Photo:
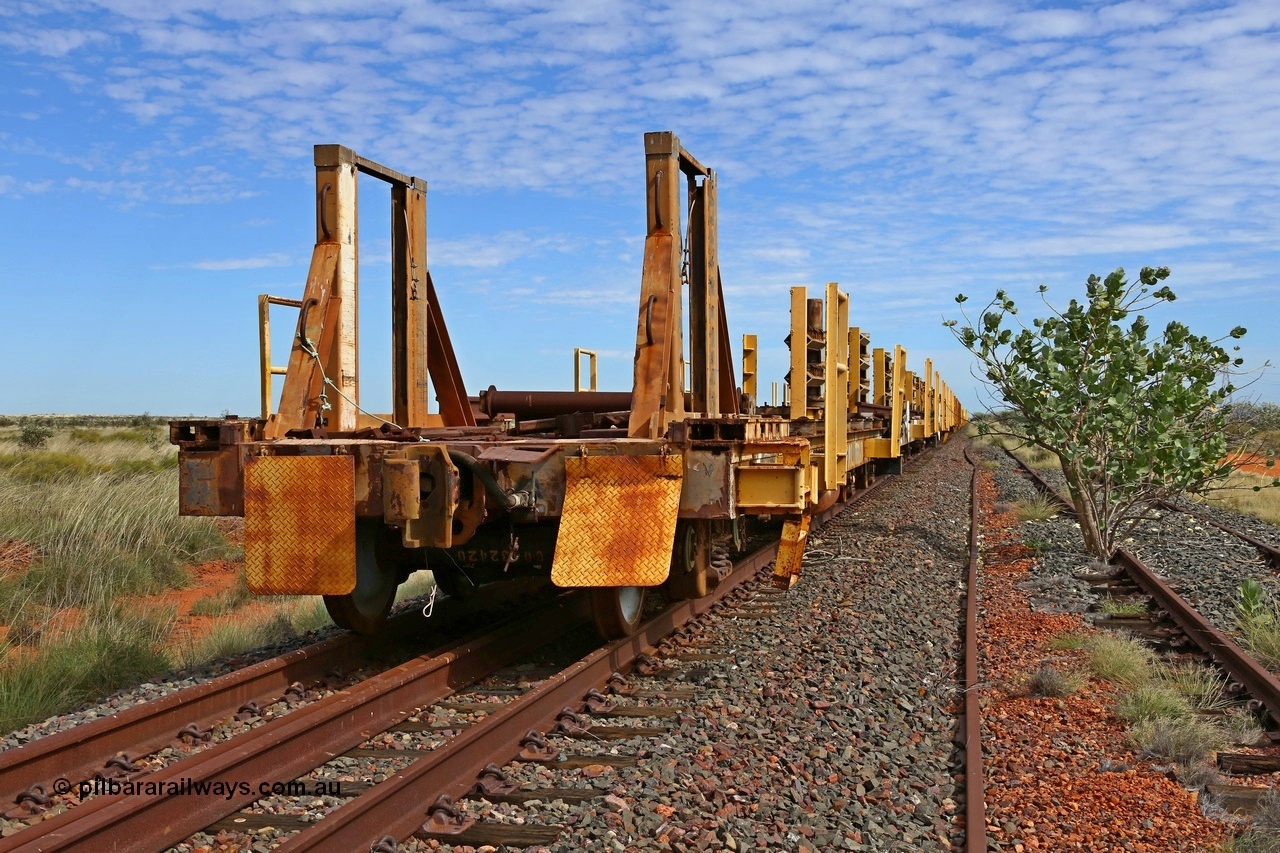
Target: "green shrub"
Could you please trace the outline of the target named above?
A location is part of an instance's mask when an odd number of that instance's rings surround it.
[[[100,429],[77,427],[70,430],[69,438],[73,443],[84,444],[98,444],[115,441],[142,444],[148,446],[158,446],[165,437],[160,430],[153,427],[134,427],[107,431]]]
[[[101,463],[92,462],[81,455],[75,453],[60,451],[37,450],[26,453],[14,454],[0,454],[0,470],[12,477],[27,483],[46,483],[60,480],[81,478],[110,472],[111,466]]]
[[[1020,521],[1045,521],[1056,517],[1061,509],[1060,505],[1047,495],[1037,495],[1031,498],[1014,502],[1013,506]]]
[[[298,634],[291,623],[289,614],[279,609],[264,616],[248,620],[224,621],[215,624],[197,640],[181,652],[182,663],[187,667],[231,656],[286,640]]]
[[[0,538],[15,538],[32,544],[42,556],[24,575],[0,582],[0,615],[12,620],[29,604],[54,607],[101,605],[115,600],[119,595],[155,593],[188,583],[184,564],[231,556],[232,550],[211,519],[179,517],[177,513],[177,496],[172,474],[155,473],[124,478],[105,476],[51,479],[36,490],[17,479],[0,477]]]
[[[34,423],[29,423],[22,426],[19,433],[19,443],[25,448],[35,450],[43,447],[53,435],[53,430],[46,426]]]
[[[1264,731],[1255,715],[1244,709],[1231,709],[1223,716],[1222,725],[1225,733],[1231,743],[1240,745],[1251,746],[1257,743],[1263,735]]]
[[[1144,614],[1149,610],[1145,602],[1136,601],[1122,602],[1115,599],[1110,596],[1106,596],[1098,602],[1098,609],[1105,614],[1115,616],[1139,616]]]
[[[1214,668],[1194,663],[1180,663],[1160,669],[1158,676],[1160,681],[1186,699],[1193,708],[1204,710],[1220,708],[1224,706],[1223,694],[1227,684],[1227,679]]]
[[[1264,665],[1273,670],[1280,667],[1280,609],[1269,599],[1260,583],[1254,579],[1248,579],[1240,585],[1236,609],[1237,626],[1247,648]]]
[[[1280,833],[1273,831],[1250,828],[1241,835],[1216,849],[1217,853],[1280,853]]]
[[[1057,636],[1051,639],[1046,643],[1046,647],[1052,650],[1069,650],[1086,648],[1090,641],[1088,636],[1084,634],[1070,633]]]
[[[305,596],[296,601],[289,613],[289,618],[293,631],[299,635],[315,630],[333,626],[333,622],[328,613],[321,596]]]

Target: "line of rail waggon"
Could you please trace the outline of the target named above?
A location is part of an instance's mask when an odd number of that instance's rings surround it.
[[[755,335],[742,336],[742,384],[738,384],[719,268],[716,173],[693,157],[670,131],[645,134],[646,231],[631,392],[496,390],[468,395],[426,260],[426,181],[396,172],[338,145],[315,147],[317,239],[301,300],[259,296],[263,416],[174,420],[169,435],[179,449],[180,513],[197,516],[244,516],[246,581],[255,594],[321,594],[335,623],[367,634],[379,630],[399,586],[412,572],[429,567],[445,593],[466,597],[488,583],[516,578],[590,589],[597,628],[608,638],[629,634],[641,620],[645,590],[659,586],[673,598],[699,597],[715,586],[745,542],[747,524],[772,523],[781,539],[773,581],[785,589],[798,577],[811,517],[886,472],[900,471],[904,456],[952,435],[968,414],[928,360],[913,372],[903,346],[872,347],[868,332],[849,325],[849,297],[833,282],[812,299],[803,287],[791,288],[790,366],[780,403],[764,404],[759,395]],[[359,406],[357,180],[362,174],[390,184],[393,412],[369,413]],[[273,303],[300,311],[287,366],[270,365],[269,311]],[[283,386],[273,412],[272,376],[283,374]]]

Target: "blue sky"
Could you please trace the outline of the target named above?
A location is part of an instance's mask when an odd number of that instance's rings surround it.
[[[574,345],[599,350],[602,387],[629,389],[643,237],[643,132],[668,129],[719,175],[721,257],[732,333],[760,335],[763,388],[785,373],[787,287],[838,281],[851,295],[851,321],[870,331],[875,345],[904,344],[916,369],[928,356],[971,407],[978,402],[968,358],[941,323],[962,291],[979,305],[1002,286],[1034,317],[1039,283],[1060,303],[1081,294],[1087,274],[1168,264],[1178,303],[1150,317],[1156,327],[1177,318],[1214,337],[1242,323],[1247,363],[1280,362],[1276,275],[1280,254],[1280,3],[1131,2],[1061,6],[987,0],[960,3],[436,2],[185,0],[0,1],[0,364],[0,413],[257,413],[255,294],[300,295],[314,236],[312,144],[335,142],[429,182],[429,260],[468,388],[569,388]],[[368,179],[361,190],[362,404],[389,409],[388,215],[385,189]],[[1255,399],[1280,400],[1280,381],[1269,371],[1250,390]],[[277,363],[283,362],[293,317],[274,314]]]

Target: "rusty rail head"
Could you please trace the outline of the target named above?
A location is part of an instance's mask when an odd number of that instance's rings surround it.
[[[33,783],[51,783],[55,776],[77,781],[89,778],[110,757],[124,750],[136,756],[162,748],[185,731],[206,729],[215,721],[231,714],[250,700],[265,704],[278,700],[293,681],[317,679],[334,667],[359,660],[367,642],[353,635],[340,635],[314,645],[308,646],[91,722],[0,752],[0,801],[9,802]]]
[[[985,810],[985,784],[981,734],[981,711],[978,666],[977,629],[977,606],[979,579],[978,532],[979,528],[978,471],[966,446],[965,457],[973,469],[971,474],[970,521],[968,536],[968,560],[964,614],[964,727],[966,810],[966,853],[984,853],[987,849],[987,840]]]

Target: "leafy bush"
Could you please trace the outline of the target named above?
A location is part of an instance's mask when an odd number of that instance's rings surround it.
[[[1241,584],[1236,605],[1237,626],[1248,649],[1264,665],[1273,669],[1280,668],[1280,610],[1275,603],[1269,600],[1261,584],[1255,579],[1250,578]]]
[[[19,433],[19,443],[25,448],[35,450],[43,447],[53,435],[53,430],[46,426],[34,423],[29,423],[22,426]]]
[[[1134,283],[1118,268],[1104,279],[1092,274],[1087,280],[1085,301],[1071,300],[1067,307],[1023,325],[1014,301],[1000,289],[978,317],[947,321],[960,343],[978,359],[976,374],[1000,400],[1016,410],[1023,423],[1004,418],[1005,434],[1051,452],[1059,461],[1088,553],[1100,559],[1109,558],[1132,526],[1158,501],[1189,491],[1197,493],[1228,474],[1226,429],[1233,377],[1244,362],[1219,344],[1244,337],[1245,328],[1235,327],[1219,340],[1193,334],[1181,321],[1169,322],[1161,336],[1152,336],[1145,309],[1177,299],[1164,282],[1170,269],[1144,267]]]

